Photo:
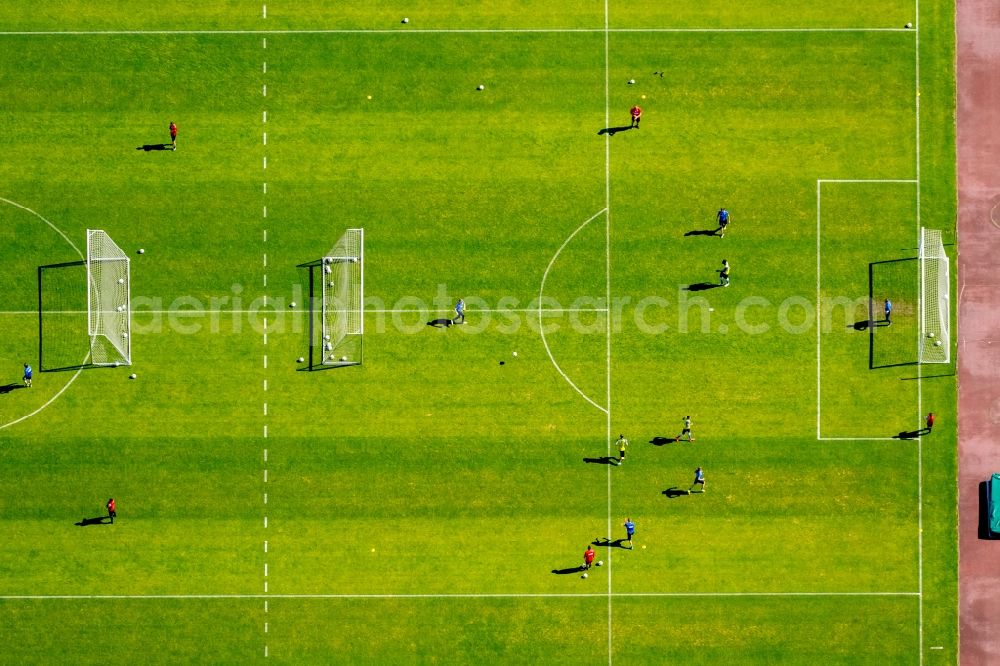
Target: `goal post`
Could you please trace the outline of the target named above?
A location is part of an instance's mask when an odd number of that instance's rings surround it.
[[[87,309],[92,364],[100,366],[131,365],[130,310],[130,259],[103,230],[93,230],[87,229],[87,254],[86,263],[88,288]]]
[[[944,248],[940,230],[921,228],[919,247],[920,296],[919,303],[920,338],[918,345],[918,359],[920,363],[950,363],[950,277],[949,260]]]
[[[321,364],[328,366],[359,365],[363,360],[363,345],[364,323],[363,311],[364,291],[364,228],[349,228],[340,238],[330,251],[322,258],[321,323]]]

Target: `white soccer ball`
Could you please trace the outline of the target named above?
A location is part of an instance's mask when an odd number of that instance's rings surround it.
[[[635,80],[633,79],[629,79],[628,82],[629,85],[631,85],[635,84]]]
[[[928,332],[927,335],[928,338],[934,338],[935,336],[936,335],[932,332]]]
[[[117,282],[119,283],[117,284],[123,284],[125,283],[125,279],[123,278],[119,278]]]
[[[289,305],[290,308],[295,308],[296,306],[296,302],[292,301],[294,302],[290,302]]]
[[[124,305],[120,305],[116,308],[118,312],[122,312],[125,310],[125,306]]]
[[[331,338],[332,337],[328,334],[324,336],[324,340],[329,341]]]
[[[330,257],[325,257],[322,261],[326,264],[328,264],[332,263],[332,258]]]
[[[305,362],[304,361],[304,357],[299,357],[295,360],[299,363]]]
[[[348,360],[346,356],[342,356],[340,359],[341,362],[346,362]]]
[[[353,263],[357,263],[358,262],[358,258],[354,257],[353,257],[349,260]]]
[[[942,344],[943,344],[941,340],[936,340],[934,343],[935,346],[942,346]]]
[[[126,338],[127,338],[129,334],[128,333],[123,331],[121,334],[121,337]]]
[[[137,375],[134,373],[129,375],[129,379],[131,379],[133,380],[137,378]]]
[[[586,579],[588,578],[588,574],[587,573],[583,573],[581,576],[582,579]]]
[[[486,87],[482,84],[479,84],[477,88],[478,91],[483,91],[485,88]]]
[[[138,249],[137,253],[141,255],[145,253],[145,251],[143,248],[139,248],[141,249]]]
[[[327,352],[328,351],[332,350],[332,344],[328,343],[324,344],[324,348]]]
[[[595,564],[598,566],[603,566],[603,561],[599,561]]]
[[[402,20],[403,25],[404,24],[408,24],[409,23],[409,19],[408,17],[404,17]]]
[[[332,281],[331,280],[328,284],[329,287],[333,288],[335,285],[336,284]]]
[[[332,267],[328,265],[327,265],[324,270],[326,271],[324,272],[328,274],[332,273]]]
[[[518,356],[518,352],[515,351],[511,353],[513,357],[517,357]]]

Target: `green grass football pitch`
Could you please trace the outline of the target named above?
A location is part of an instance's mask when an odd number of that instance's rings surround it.
[[[0,548],[0,661],[21,663],[336,662],[701,663],[954,663],[957,659],[954,366],[917,366],[918,226],[938,228],[954,243],[953,35],[949,2],[920,8],[918,32],[912,3],[830,2],[793,10],[776,3],[615,2],[603,3],[498,2],[485,9],[452,2],[281,6],[139,4],[115,15],[78,1],[40,12],[18,3],[0,7],[0,119],[0,283],[5,284],[0,388],[0,513],[8,533]],[[320,258],[347,227],[365,227],[366,351],[363,366],[305,373],[295,358],[308,355],[307,274],[299,265]],[[133,368],[76,370],[87,356],[85,270],[79,264],[86,228],[104,228],[132,258]],[[599,545],[602,566],[583,579],[573,570],[594,538],[621,538],[627,515],[638,523],[634,550]],[[470,304],[466,327],[434,328],[460,295]],[[869,325],[868,300],[894,300],[893,326]],[[99,515],[112,494],[119,502],[115,525],[75,525]],[[624,466],[605,465],[619,432],[632,441]],[[43,361],[32,389],[17,389],[22,361],[38,362]],[[941,416],[933,436],[908,439],[928,410]],[[177,152],[141,149],[163,143],[171,119],[180,126]],[[721,205],[734,215],[725,239],[709,235]],[[693,416],[695,443],[673,443],[684,414]],[[601,131],[626,125],[632,104],[645,108],[641,130]],[[698,465],[706,469],[707,493],[684,494]],[[716,287],[723,258],[733,264],[731,287]]]

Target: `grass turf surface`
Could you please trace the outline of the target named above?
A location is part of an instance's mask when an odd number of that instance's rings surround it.
[[[451,2],[370,11],[354,2],[333,17],[314,4],[270,5],[267,24],[234,5],[193,12],[168,2],[113,17],[64,2],[56,12],[0,8],[12,30],[372,28],[410,14],[413,28],[584,27],[585,33],[272,34],[262,35],[2,35],[4,197],[40,213],[81,246],[85,227],[106,229],[133,257],[135,383],[121,369],[37,374],[35,388],[0,394],[0,425],[32,412],[73,381],[42,413],[0,432],[0,459],[13,481],[0,490],[0,509],[11,535],[0,548],[4,657],[15,661],[264,660],[305,661],[465,661],[477,657],[574,663],[586,660],[783,662],[955,660],[954,381],[935,368],[906,365],[915,329],[915,184],[824,184],[818,221],[816,179],[916,179],[915,38],[910,32],[612,33],[605,44],[602,6],[557,13],[542,3],[499,3],[487,14]],[[307,341],[302,304],[304,273],[294,266],[322,255],[347,225],[366,227],[366,289],[372,309],[430,308],[429,312],[368,314],[365,366],[319,373],[296,372]],[[942,3],[921,16],[921,216],[953,241],[954,202],[950,12]],[[13,373],[38,353],[36,266],[79,260],[73,248],[39,218],[10,204],[0,206],[3,283],[9,285],[0,362]],[[901,27],[913,8],[889,3],[868,11],[828,3],[800,14],[765,5],[736,10],[686,2],[674,12],[611,4],[611,27]],[[620,538],[626,514],[638,521],[637,550],[598,549],[606,565],[583,582],[571,569],[594,536]],[[79,316],[46,313],[46,353],[68,364],[79,354]],[[889,291],[897,307],[893,328],[854,331],[857,313],[833,304],[867,298]],[[927,444],[911,440],[817,441],[816,437],[892,437],[932,409],[944,417]],[[71,267],[46,272],[46,304],[78,309]],[[264,595],[268,598],[226,599],[14,599],[21,595]],[[542,341],[536,313],[482,311],[547,307],[606,309],[605,258],[610,258],[611,312],[551,312]],[[469,325],[444,331],[425,326],[462,295],[470,301]],[[119,639],[94,649],[79,637],[102,631],[108,616],[130,618]],[[114,494],[122,517],[112,526],[76,527]],[[619,431],[633,440],[621,469],[599,463]],[[644,127],[603,137],[642,96]],[[723,204],[734,214],[726,239],[686,233],[714,229],[713,212]],[[690,284],[713,283],[722,257],[734,265],[731,288],[689,291]],[[688,412],[694,416],[695,444],[663,444]],[[181,126],[178,152],[135,150],[164,140],[169,119]],[[672,497],[689,486],[694,466],[706,468],[708,493]],[[568,378],[610,418],[575,393],[549,361],[546,344]],[[327,600],[282,595],[363,595]],[[823,328],[814,327],[817,289]]]

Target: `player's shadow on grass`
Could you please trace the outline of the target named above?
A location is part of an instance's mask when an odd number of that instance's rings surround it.
[[[675,438],[670,437],[655,436],[648,442],[656,446],[662,446],[666,444],[675,442]]]
[[[447,328],[453,325],[453,320],[446,318],[439,318],[427,322],[427,325],[437,328]]]
[[[689,231],[684,234],[685,237],[696,236],[717,236],[718,229],[711,230],[707,229],[703,229],[701,230],[693,230]]]
[[[684,290],[694,292],[702,291],[717,288],[722,286],[716,283],[707,283],[704,282],[692,284],[684,288]]]
[[[584,458],[583,462],[590,464],[617,465],[616,459],[610,456],[604,456],[597,458]]]
[[[617,548],[625,549],[627,550],[632,548],[623,544],[628,542],[626,539],[617,539],[613,540],[606,537],[596,538],[592,543],[592,545],[600,547]]]
[[[578,573],[586,569],[583,565],[578,566],[560,569],[553,569],[552,572],[553,574],[562,575]]]
[[[617,127],[607,127],[599,130],[598,135],[605,135],[613,136],[617,133],[627,131],[633,128],[631,126],[621,126]]]
[[[930,429],[926,428],[908,431],[903,431],[892,437],[894,439],[907,440],[911,440],[919,438],[922,435],[930,433]]]
[[[11,383],[0,387],[0,394],[6,394],[18,389],[27,388],[23,384]]]
[[[137,147],[136,150],[141,150],[146,152],[155,151],[172,150],[172,144],[162,144],[147,144]]]
[[[98,516],[100,517],[88,518],[84,518],[79,522],[75,523],[76,526],[105,525],[111,524],[111,519],[107,516]]]
[[[662,494],[669,499],[673,499],[678,497],[685,496],[691,494],[687,491],[676,487],[672,487],[662,491]]]

